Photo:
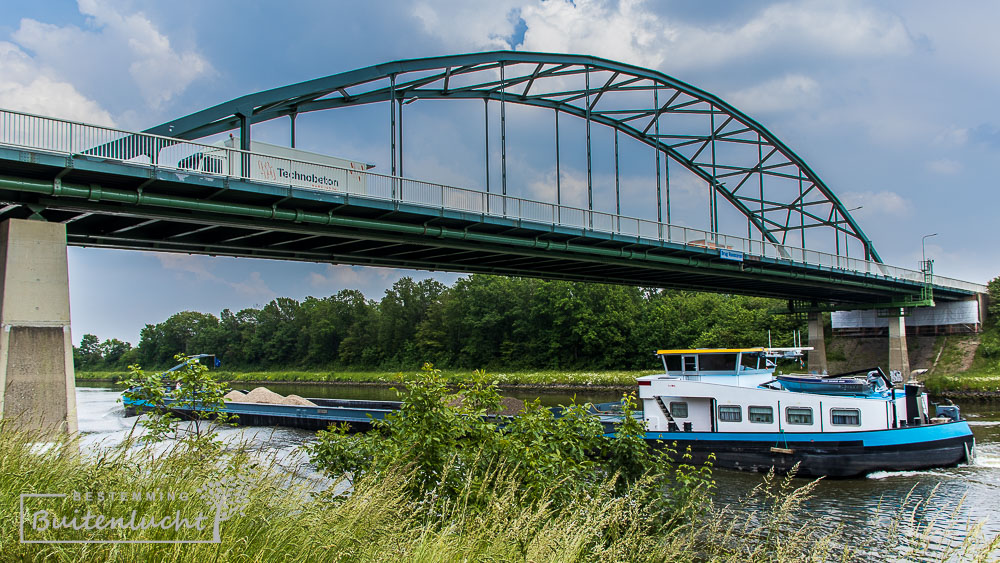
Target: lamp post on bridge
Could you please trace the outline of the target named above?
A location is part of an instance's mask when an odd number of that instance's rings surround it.
[[[921,241],[922,251],[922,268],[925,267],[927,261],[926,258],[925,242],[927,238],[933,237],[938,235],[938,233],[934,233],[932,234],[928,234],[923,236]]]

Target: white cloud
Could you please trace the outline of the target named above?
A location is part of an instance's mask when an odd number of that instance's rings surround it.
[[[0,108],[109,126],[115,125],[111,115],[96,102],[83,95],[71,84],[52,76],[44,69],[38,69],[31,57],[13,44],[8,42],[0,42]]]
[[[123,14],[102,0],[79,0],[80,12],[93,18],[98,28],[106,28],[111,39],[125,45],[132,54],[129,72],[149,104],[155,108],[184,91],[192,81],[211,71],[211,66],[201,55],[193,51],[179,53],[173,49],[168,38],[159,32],[155,25],[141,13]]]
[[[943,158],[928,162],[926,166],[929,171],[939,174],[946,175],[955,175],[962,171],[963,167],[961,163],[952,159]]]
[[[552,0],[547,2],[532,2],[522,7],[520,13],[527,26],[523,49],[533,51],[576,52],[596,55],[650,67],[676,69],[721,65],[758,56],[765,52],[807,54],[853,58],[870,58],[910,54],[916,45],[899,16],[853,2],[837,3],[814,2],[779,4],[769,6],[747,21],[737,25],[717,26],[692,25],[655,14],[649,2],[641,0],[576,0]]]
[[[881,220],[887,217],[904,217],[910,215],[913,210],[913,204],[907,199],[892,191],[885,190],[883,191],[845,192],[839,195],[841,200],[847,208],[863,206],[860,210],[852,211],[852,215],[858,218],[866,217],[872,220]]]
[[[728,94],[726,99],[742,111],[749,113],[762,112],[787,112],[794,109],[814,107],[818,103],[820,96],[820,87],[816,80],[802,74],[788,74],[783,77],[767,81],[751,87]]]
[[[260,273],[255,271],[250,273],[247,279],[239,281],[230,281],[212,272],[209,268],[215,266],[219,263],[208,256],[201,256],[165,253],[157,253],[156,256],[164,269],[175,271],[178,278],[183,279],[186,274],[198,281],[219,284],[227,286],[240,295],[247,297],[268,299],[276,296],[276,292],[271,289],[263,279]]]
[[[647,9],[646,3],[640,0],[623,0],[616,4],[602,0],[578,0],[574,2],[563,0],[554,0],[546,2],[533,2],[521,8],[520,13],[527,26],[522,51],[564,52],[590,54],[650,67],[658,67],[663,60],[670,45],[676,37],[676,32]]]
[[[2,56],[8,61],[26,61],[32,71],[30,79],[22,79],[20,91],[29,90],[36,77],[44,77],[58,84],[73,84],[72,88],[106,99],[125,97],[129,89],[135,88],[149,109],[157,110],[184,90],[195,80],[212,72],[212,67],[203,56],[193,50],[177,51],[167,37],[141,12],[129,13],[121,6],[106,0],[78,0],[79,13],[87,17],[86,28],[69,25],[56,25],[25,18],[11,37],[19,47],[14,53],[8,48]],[[107,115],[107,111],[99,110],[85,121],[94,121]]]
[[[424,1],[413,3],[411,13],[420,23],[425,33],[433,36],[450,49],[461,50],[502,50],[510,48],[508,40],[514,29],[518,5],[523,2],[509,0],[485,2],[469,2],[464,0],[430,2]]]
[[[586,209],[588,205],[586,172],[571,168],[563,167],[560,172],[560,179],[558,187],[560,203],[564,206]],[[527,183],[528,191],[527,197],[532,200],[556,203],[557,197],[557,186],[555,169],[553,168],[547,172],[531,174],[530,179]]]
[[[336,291],[347,288],[356,288],[360,289],[368,287],[376,280],[383,282],[390,279],[394,281],[402,276],[401,270],[381,267],[366,267],[337,264],[327,264],[323,272],[310,272],[307,276],[307,281],[311,287],[329,291]]]
[[[947,146],[962,146],[967,143],[969,136],[969,128],[952,128],[938,134],[935,138],[935,143]]]

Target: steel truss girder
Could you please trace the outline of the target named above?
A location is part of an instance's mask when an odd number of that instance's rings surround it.
[[[145,132],[192,140],[239,127],[241,114],[252,124],[294,114],[387,101],[394,96],[400,102],[409,99],[484,99],[547,108],[611,127],[667,155],[707,183],[753,224],[769,241],[782,245],[788,230],[805,229],[806,225],[791,227],[792,212],[810,220],[810,227],[828,227],[859,240],[873,261],[882,262],[873,245],[836,195],[801,158],[758,122],[712,94],[657,71],[590,56],[500,51],[397,61],[354,70],[243,96],[152,128]],[[804,193],[791,203],[781,202],[766,210],[753,210],[744,203],[760,201],[734,193],[753,176],[790,179],[808,183],[808,191],[818,190],[823,201],[803,202]],[[685,135],[681,133],[649,134],[649,129],[663,117],[673,114],[723,116],[722,124],[701,135]],[[741,166],[725,162],[701,163],[696,158],[708,147],[718,143],[748,144],[767,149],[755,166]],[[644,107],[601,109],[595,107],[611,93],[651,91],[657,89],[664,93],[667,101],[654,108]],[[540,81],[576,76],[589,73],[609,72],[610,79],[592,87],[528,95]],[[832,207],[828,219],[805,211],[805,206],[827,203]],[[479,74],[483,79],[457,88],[454,83],[457,77]],[[787,211],[783,225],[764,216],[775,211]],[[727,187],[720,179],[743,176],[734,190]],[[678,149],[700,144],[693,156],[687,157]],[[515,65],[531,65],[527,73],[511,72]],[[406,73],[431,73],[405,82]],[[510,75],[501,80],[496,72],[503,65]],[[399,80],[394,88],[382,84],[391,76]],[[748,133],[757,133],[757,141],[738,137]],[[793,166],[797,173],[784,173],[777,170]],[[647,119],[640,128],[631,125],[632,121]],[[765,164],[780,154],[784,162]],[[573,103],[589,98],[590,105]],[[519,95],[511,89],[523,85]],[[660,128],[671,125],[669,118]],[[682,141],[670,145],[668,139]],[[834,214],[843,219],[831,221]],[[733,123],[737,128],[725,131]]]

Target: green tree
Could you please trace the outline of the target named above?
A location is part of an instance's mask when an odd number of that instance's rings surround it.
[[[418,347],[415,338],[420,324],[425,318],[430,307],[436,302],[447,287],[435,280],[428,279],[415,282],[411,277],[404,277],[399,280],[388,290],[379,304],[379,310],[377,336],[382,346],[384,358],[397,363],[405,363],[419,361]]]
[[[992,322],[996,324],[996,320],[1000,315],[1000,276],[998,276],[987,283],[987,289],[989,300],[988,313],[992,318]]]
[[[84,334],[81,340],[79,347],[74,347],[73,354],[75,367],[79,369],[95,369],[103,366],[103,359],[100,341],[96,335],[90,334]]]
[[[100,346],[100,352],[106,367],[120,367],[121,362],[132,348],[130,343],[113,338],[104,341]]]

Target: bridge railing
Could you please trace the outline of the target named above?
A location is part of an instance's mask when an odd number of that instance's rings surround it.
[[[923,272],[850,257],[653,221],[596,211],[370,172],[345,161],[343,167],[242,150],[225,144],[208,144],[4,110],[0,110],[0,144],[70,155],[109,160],[149,167],[191,172],[320,191],[339,193],[428,207],[572,228],[717,250],[731,258],[750,260],[764,258],[869,274],[923,283]],[[985,286],[935,275],[934,284],[972,292],[985,292]]]

